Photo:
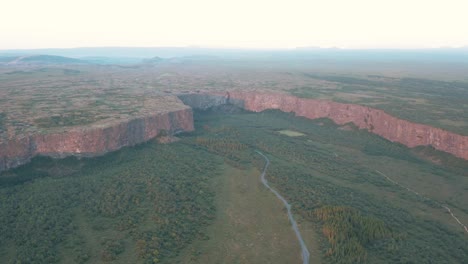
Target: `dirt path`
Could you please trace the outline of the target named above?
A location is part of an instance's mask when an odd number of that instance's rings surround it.
[[[267,180],[265,178],[265,174],[270,163],[269,159],[262,153],[259,151],[255,151],[265,159],[266,163],[262,172],[261,176],[261,180],[265,187],[266,187],[277,196],[277,198],[281,200],[287,209],[288,217],[293,229],[300,244],[301,248],[303,263],[304,264],[309,264],[310,253],[309,252],[307,248],[299,230],[296,222],[291,212],[291,205],[275,190],[270,187]]]

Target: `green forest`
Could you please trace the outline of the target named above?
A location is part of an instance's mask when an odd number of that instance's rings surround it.
[[[55,160],[48,158],[35,158],[32,163],[3,174],[1,178],[0,229],[1,236],[0,257],[7,263],[85,263],[108,262],[131,263],[156,263],[174,256],[191,241],[202,234],[203,227],[209,224],[214,214],[213,193],[209,186],[209,181],[218,174],[217,167],[222,160],[214,156],[183,143],[164,145],[154,141],[136,147],[124,149],[99,158],[85,159],[68,158],[61,160]]]
[[[225,115],[206,112],[197,115],[197,132],[200,136],[208,131],[217,131],[210,136],[204,135],[205,149],[243,166],[251,161],[260,171],[265,161],[252,151],[257,149],[268,155],[271,161],[267,174],[268,181],[292,204],[295,213],[316,226],[317,233],[321,235],[321,251],[325,263],[464,263],[468,258],[468,248],[464,231],[445,211],[432,200],[424,200],[389,182],[375,171],[384,168],[393,171],[397,168],[400,175],[417,172],[427,177],[427,181],[445,182],[454,193],[444,193],[447,200],[439,201],[448,203],[466,217],[467,211],[467,162],[429,148],[409,149],[402,145],[393,143],[364,131],[357,129],[350,124],[343,129],[327,119],[311,120],[295,117],[291,114],[270,110],[259,113],[247,113],[236,115]],[[286,129],[306,134],[301,137],[289,137],[278,132]],[[436,158],[443,162],[437,165],[428,160],[426,156]],[[433,192],[432,185],[429,190],[425,185],[419,189],[423,192]]]
[[[438,204],[447,204],[463,220],[468,217],[467,162],[429,148],[409,149],[348,125],[345,130],[326,119],[309,120],[276,111],[230,114],[208,112],[195,112],[196,131],[179,135],[180,141],[169,144],[160,144],[156,140],[133,147],[128,147],[101,157],[53,159],[44,157],[34,158],[30,164],[0,174],[0,258],[4,263],[171,263],[191,243],[198,239],[209,239],[205,232],[216,216],[216,191],[211,183],[223,172],[221,168],[225,163],[240,169],[263,168],[264,160],[254,150],[261,150],[271,161],[266,176],[269,182],[289,201],[300,225],[309,224],[313,226],[318,238],[320,248],[314,250],[322,256],[323,263],[465,263],[468,259],[467,235]],[[427,195],[430,199],[423,199],[390,182],[376,172],[381,171],[396,179],[402,184]],[[292,137],[277,132],[284,130],[296,131],[305,135]],[[427,157],[439,159],[440,164],[433,163]],[[438,182],[435,188],[430,182]]]

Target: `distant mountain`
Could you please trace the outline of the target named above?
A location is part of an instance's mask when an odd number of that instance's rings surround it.
[[[107,64],[142,64],[179,63],[189,63],[197,61],[213,62],[219,60],[250,60],[282,62],[299,61],[315,62],[319,61],[350,62],[402,62],[410,62],[421,61],[426,63],[439,62],[468,64],[468,51],[467,47],[456,48],[412,49],[350,49],[307,47],[292,49],[242,49],[224,48],[180,47],[91,47],[87,48],[53,49],[18,50],[0,50],[0,56],[8,57],[8,59],[0,59],[0,64],[5,64],[5,60],[16,61],[10,57],[29,57],[21,62],[36,61],[44,61],[48,63],[82,63]],[[49,54],[38,56],[33,54]],[[66,58],[61,59],[56,57]]]
[[[95,56],[87,56],[83,57],[79,57],[79,59],[84,60],[87,62],[91,63],[107,65],[116,64],[137,64],[141,62],[141,58],[127,57],[115,57]]]
[[[0,64],[7,65],[52,65],[73,64],[88,64],[89,62],[82,60],[78,59],[59,56],[49,55],[27,55],[25,56],[10,56],[0,57]]]
[[[165,60],[162,58],[157,56],[152,58],[147,59],[143,59],[142,62],[146,64],[157,64],[162,62]]]
[[[59,48],[41,49],[7,50],[0,50],[0,55],[10,56],[15,55],[17,56],[27,54],[45,54],[77,58],[90,57],[126,58],[141,58],[139,59],[151,58],[157,56],[163,58],[167,58],[189,56],[223,54],[232,54],[243,53],[249,50],[237,49],[216,49],[193,47],[83,47],[79,48]]]
[[[0,56],[0,65],[3,64],[7,63],[16,59],[18,57],[14,56]]]

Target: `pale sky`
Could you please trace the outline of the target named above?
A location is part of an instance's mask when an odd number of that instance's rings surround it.
[[[132,46],[143,47],[176,46],[228,47],[245,48],[290,48],[306,46],[352,48],[427,48],[445,46],[456,47],[468,45],[468,0],[288,0],[284,1],[272,0],[111,0],[0,0],[0,49],[35,48],[58,48],[112,46]]]

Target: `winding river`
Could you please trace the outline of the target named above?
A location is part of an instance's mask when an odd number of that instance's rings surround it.
[[[309,264],[309,260],[310,254],[301,235],[296,222],[291,212],[291,205],[275,190],[269,186],[268,182],[265,178],[265,174],[270,163],[269,159],[262,153],[260,151],[256,150],[256,152],[264,158],[266,162],[263,170],[261,176],[261,180],[265,187],[267,188],[277,196],[277,198],[281,200],[287,209],[288,217],[293,229],[300,244],[302,253],[303,264]]]

